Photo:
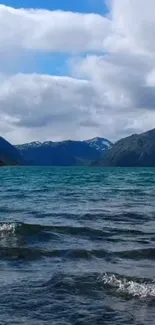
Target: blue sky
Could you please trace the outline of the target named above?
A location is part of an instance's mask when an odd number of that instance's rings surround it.
[[[56,10],[69,11],[83,13],[96,13],[100,15],[107,15],[107,8],[106,4],[104,0],[5,0],[2,4],[15,8],[40,8],[48,10]],[[9,71],[13,73],[18,69],[21,72],[26,73],[24,72],[31,73],[36,72],[38,73],[54,75],[69,75],[68,67],[68,63],[72,56],[72,55],[64,53],[39,53],[37,52],[30,56],[27,56],[27,61],[19,60],[14,66],[12,66],[10,71],[10,66],[8,66]]]
[[[107,12],[107,7],[104,1],[105,0],[6,0],[2,2],[2,3],[8,6],[11,6],[17,8],[22,8],[20,7],[29,8],[45,8],[51,10],[60,10],[79,12],[84,12],[88,13],[93,12],[101,14],[102,13],[103,14]]]
[[[0,126],[1,134],[12,143],[19,143],[40,140],[86,139],[98,136],[102,136],[114,141],[131,133],[141,132],[154,127],[155,115],[154,105],[155,101],[155,71],[154,67],[155,57],[155,45],[153,38],[155,31],[154,15],[155,9],[155,0],[149,0],[149,6],[145,0],[5,0],[0,5]],[[107,8],[106,3],[111,5]]]

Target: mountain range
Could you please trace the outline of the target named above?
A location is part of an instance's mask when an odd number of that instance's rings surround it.
[[[15,165],[23,165],[24,163],[23,159],[20,152],[16,147],[12,145],[2,137],[0,137],[0,166]]]
[[[54,166],[69,166],[88,165],[92,161],[100,159],[100,157],[104,156],[105,152],[114,145],[108,140],[103,138],[96,137],[92,139],[84,141],[76,141],[70,140],[59,142],[45,141],[47,142],[33,142],[20,145],[17,145],[16,148],[20,153],[26,165]]]
[[[107,166],[130,167],[155,167],[155,129],[153,129],[146,132],[139,134],[134,134],[128,137],[122,139],[116,142],[109,151],[107,151],[105,156],[102,158],[96,161],[91,164],[93,166]]]
[[[0,166],[13,165],[51,166],[98,166],[139,167],[155,167],[155,129],[139,134],[134,134],[118,141],[114,144],[106,139],[97,137],[86,141],[76,141],[70,140],[59,142],[45,141],[47,142],[33,142],[14,146],[4,139],[5,138],[0,137]]]

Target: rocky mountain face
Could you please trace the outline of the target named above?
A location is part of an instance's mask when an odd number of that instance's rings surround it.
[[[66,141],[58,142],[47,141],[42,143],[37,141],[38,142],[33,142],[16,146],[16,147],[20,152],[26,164],[30,165],[49,166],[49,165],[56,166],[67,166],[82,165],[86,165],[93,161],[98,159],[108,150],[112,147],[112,143],[108,140],[103,138],[94,138],[94,139],[83,141],[74,141],[70,140]]]
[[[107,150],[107,149],[111,149],[113,145],[114,144],[110,141],[104,138],[97,137],[89,140],[84,141],[84,142],[89,144],[91,148],[92,147],[93,147],[102,153],[103,152]]]
[[[134,134],[121,140],[117,141],[109,151],[107,151],[105,157],[96,161],[91,165],[98,166],[109,166],[132,167],[154,167],[155,165],[155,129],[139,134]]]
[[[47,141],[42,143],[40,142],[34,142],[16,146],[16,147],[7,142],[4,138],[0,137],[0,166],[13,165],[19,165],[58,166],[78,166],[82,165],[103,166],[133,167],[155,167],[155,129],[139,134],[134,134],[118,141],[113,145],[109,140],[102,138],[95,138],[84,141],[73,141],[71,140],[59,142],[55,142]]]
[[[19,165],[23,164],[23,160],[21,155],[19,151],[12,145],[2,137],[0,137],[0,166],[15,165]]]

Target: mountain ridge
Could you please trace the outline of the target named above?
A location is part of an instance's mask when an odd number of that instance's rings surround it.
[[[19,151],[16,147],[11,144],[6,140],[2,137],[0,135],[0,166],[5,166],[22,165],[24,163],[21,155]]]
[[[98,158],[107,150],[113,145],[108,139],[96,137],[92,139],[80,141],[76,140],[67,140],[55,142],[51,141],[47,141],[43,142],[35,141],[19,145],[16,145],[16,147],[20,152],[25,162],[30,165],[38,165],[65,166],[82,165],[86,165]]]
[[[0,137],[0,166],[11,165],[21,165],[44,166],[102,166],[131,167],[155,167],[155,128],[138,134],[133,134],[119,140],[113,145],[108,139],[98,137],[82,141],[68,140],[56,142],[51,141],[39,142],[41,141],[32,142],[25,144],[14,146],[4,139],[5,138]]]
[[[99,159],[91,164],[93,166],[101,166],[136,167],[154,167],[155,165],[155,129],[151,129],[151,130],[146,131],[139,134],[133,134],[125,138],[123,138],[117,141],[110,150],[106,153],[105,157]]]

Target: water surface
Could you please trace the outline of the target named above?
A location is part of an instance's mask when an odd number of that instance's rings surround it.
[[[0,178],[1,182],[0,193],[0,324],[11,325],[46,325],[86,325],[113,324],[117,325],[138,324],[154,324],[155,314],[155,184],[155,169],[87,168],[40,168],[13,167],[13,168],[0,168]]]

